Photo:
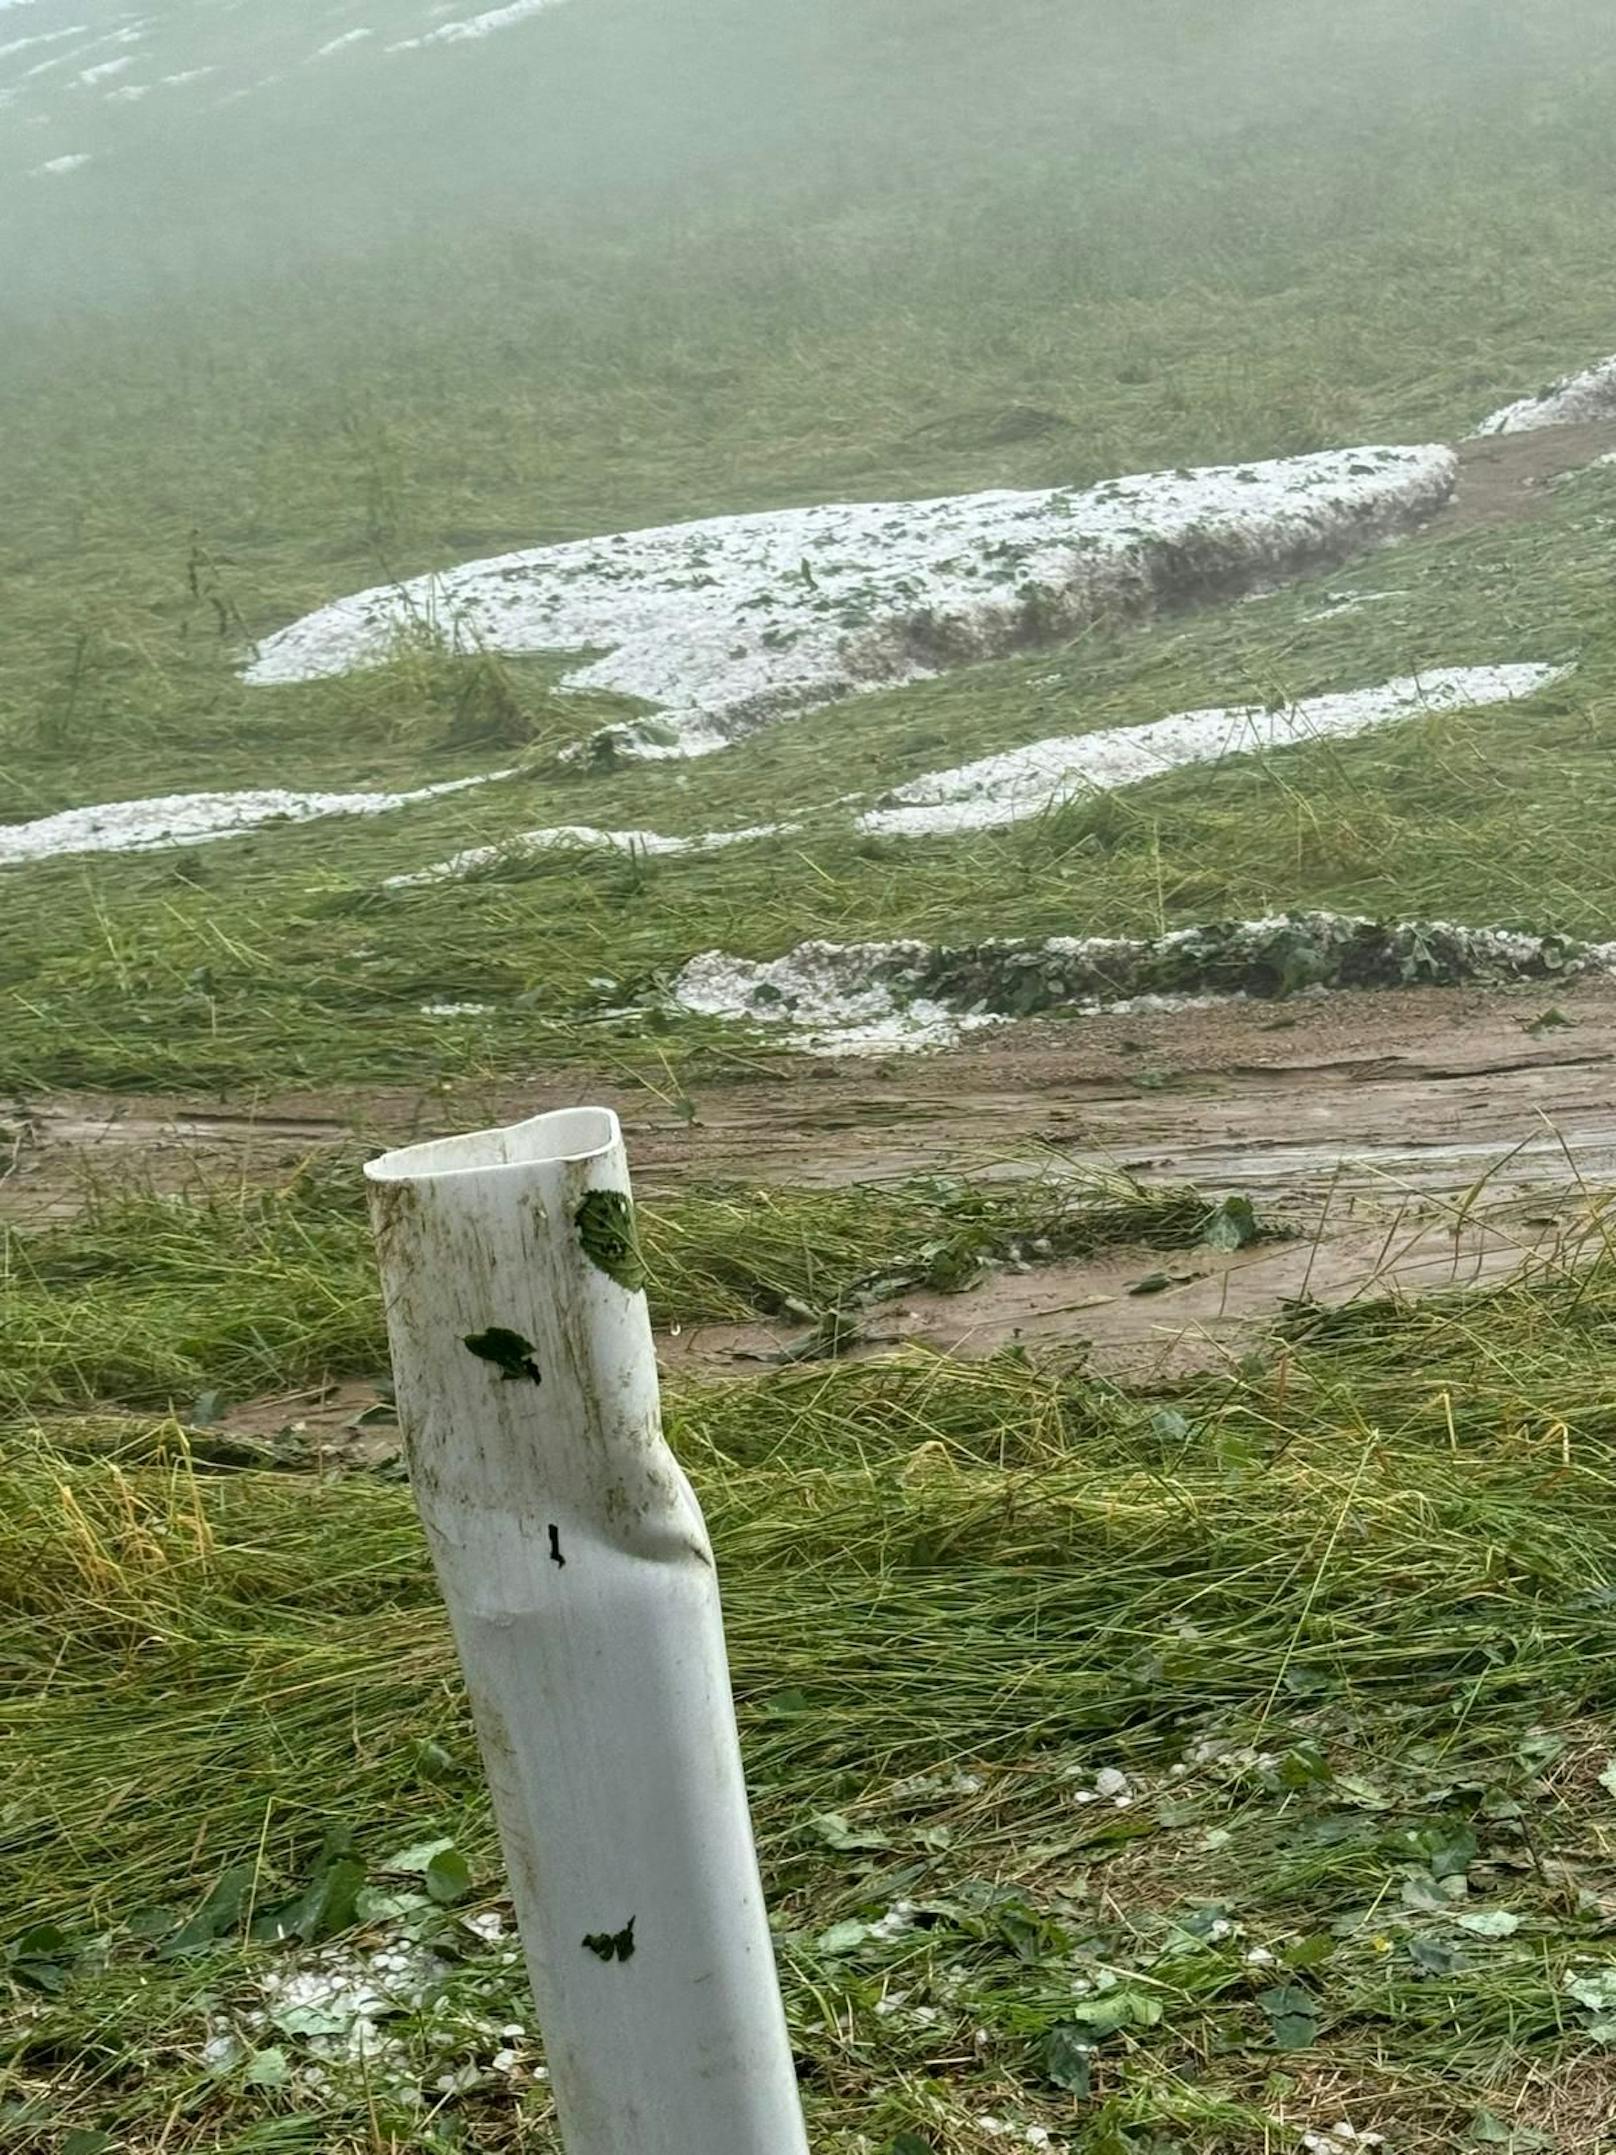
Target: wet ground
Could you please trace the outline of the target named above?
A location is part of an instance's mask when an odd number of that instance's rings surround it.
[[[964,1296],[917,1294],[868,1314],[871,1343],[983,1354],[1010,1342],[1083,1353],[1117,1374],[1164,1375],[1240,1353],[1281,1303],[1304,1294],[1332,1303],[1384,1292],[1422,1292],[1506,1276],[1525,1262],[1556,1262],[1586,1237],[1600,1187],[1616,1183],[1616,983],[1596,978],[1549,990],[1408,989],[1224,1006],[1148,1017],[1049,1020],[1002,1028],[942,1054],[834,1064],[795,1055],[749,1057],[743,1072],[689,1078],[686,1104],[585,1071],[445,1096],[382,1090],[340,1103],[296,1095],[215,1109],[193,1102],[74,1097],[1,1108],[0,1215],[25,1223],[73,1213],[89,1179],[169,1188],[282,1180],[311,1159],[351,1159],[404,1140],[593,1100],[619,1110],[641,1193],[669,1194],[698,1183],[762,1181],[820,1187],[930,1173],[1000,1175],[1120,1166],[1144,1179],[1248,1193],[1288,1234],[1240,1253],[1112,1251],[1095,1260],[994,1275]],[[667,1367],[754,1374],[801,1335],[760,1326],[712,1326],[662,1342]]]
[[[1461,478],[1451,502],[1427,527],[1434,536],[1457,536],[1467,532],[1531,520],[1548,512],[1553,500],[1553,481],[1589,466],[1616,447],[1616,420],[1550,427],[1526,433],[1469,440],[1458,445]]]

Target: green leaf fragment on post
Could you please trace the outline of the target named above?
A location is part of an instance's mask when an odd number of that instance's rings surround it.
[[[575,1220],[584,1253],[592,1263],[630,1293],[643,1291],[647,1283],[648,1274],[638,1239],[632,1202],[619,1192],[599,1190],[588,1192],[577,1209]]]

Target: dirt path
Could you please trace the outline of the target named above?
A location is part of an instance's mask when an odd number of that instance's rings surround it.
[[[1553,502],[1552,481],[1589,466],[1616,446],[1616,420],[1552,427],[1519,434],[1490,437],[1459,443],[1460,479],[1452,501],[1426,527],[1430,535],[1445,537],[1534,519],[1547,513]]]
[[[1316,1200],[1325,1190],[1458,1192],[1489,1173],[1499,1193],[1565,1185],[1570,1154],[1589,1181],[1616,1181],[1616,983],[1598,978],[1549,987],[1352,992],[1280,1003],[1240,1003],[1159,1015],[1029,1022],[986,1033],[946,1053],[869,1062],[758,1054],[734,1071],[689,1078],[688,1105],[586,1070],[431,1096],[385,1088],[342,1099],[292,1094],[216,1109],[190,1101],[74,1095],[0,1107],[0,1213],[23,1221],[73,1212],[87,1177],[146,1180],[172,1190],[197,1182],[281,1180],[302,1162],[595,1099],[622,1114],[642,1187],[666,1191],[696,1181],[767,1181],[819,1187],[903,1174],[1000,1168],[1020,1154],[1119,1164],[1146,1176]]]
[[[965,1297],[917,1295],[870,1315],[871,1333],[949,1351],[984,1353],[1008,1341],[1089,1348],[1107,1369],[1164,1374],[1236,1353],[1280,1302],[1307,1291],[1329,1302],[1390,1288],[1415,1292],[1502,1276],[1578,1227],[1598,1186],[1616,1183],[1616,983],[1589,979],[1558,991],[1409,989],[1137,1017],[1026,1023],[942,1054],[868,1065],[779,1056],[747,1063],[745,1076],[690,1080],[692,1117],[652,1093],[582,1073],[444,1097],[380,1090],[350,1103],[299,1096],[211,1112],[192,1103],[74,1098],[12,1109],[11,1170],[0,1184],[0,1214],[25,1223],[68,1214],[81,1203],[86,1175],[167,1187],[285,1179],[303,1163],[594,1098],[622,1113],[641,1191],[666,1194],[705,1181],[823,1186],[934,1172],[998,1174],[1107,1164],[1156,1180],[1249,1192],[1297,1236],[1231,1256],[1115,1251],[1096,1261],[995,1276]],[[755,1372],[795,1338],[760,1327],[711,1327],[664,1343],[667,1366]],[[1145,1297],[1128,1290],[1164,1269],[1174,1284]]]

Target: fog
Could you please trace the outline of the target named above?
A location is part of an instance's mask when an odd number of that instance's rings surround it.
[[[323,269],[431,287],[435,270],[495,244],[486,301],[497,308],[514,241],[587,280],[635,285],[638,248],[701,246],[704,276],[768,277],[755,252],[777,247],[855,279],[874,265],[893,304],[949,275],[949,238],[997,229],[1025,278],[1176,279],[1188,249],[1213,270],[1260,238],[1286,249],[1334,243],[1491,137],[1513,159],[1574,159],[1609,95],[1603,0],[1544,0],[1509,10],[1485,0],[1109,0],[688,0],[570,0],[432,12],[419,0],[336,6],[312,0],[162,0],[139,16],[109,0],[9,0],[0,10],[0,299],[11,320],[225,287],[268,298],[278,281]]]

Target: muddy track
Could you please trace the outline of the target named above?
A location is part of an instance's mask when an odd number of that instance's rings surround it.
[[[1585,468],[1616,447],[1616,420],[1552,427],[1524,433],[1468,440],[1456,446],[1460,467],[1458,486],[1448,505],[1425,527],[1429,535],[1448,538],[1546,516],[1553,502],[1552,481]]]
[[[472,1118],[506,1119],[588,1099],[613,1105],[623,1117],[642,1187],[667,1191],[695,1181],[768,1181],[810,1186],[1001,1165],[1016,1155],[1123,1165],[1151,1180],[1194,1180],[1209,1188],[1253,1187],[1305,1201],[1333,1188],[1457,1193],[1490,1172],[1500,1193],[1565,1183],[1572,1158],[1589,1181],[1616,1181],[1616,982],[1596,977],[1558,986],[1356,992],[1156,1014],[1023,1022],[929,1056],[840,1062],[761,1052],[689,1077],[687,1103],[583,1068],[540,1079],[424,1095],[397,1088],[343,1096],[279,1095],[251,1105],[75,1094],[0,1106],[0,1213],[24,1221],[78,1210],[86,1180],[137,1178],[171,1190],[222,1179],[281,1180],[303,1161],[463,1129]]]
[[[715,1063],[707,1083],[692,1075],[688,1114],[655,1094],[587,1073],[432,1097],[383,1090],[341,1103],[298,1095],[213,1110],[191,1102],[76,1097],[14,1106],[0,1214],[23,1223],[71,1214],[89,1177],[173,1188],[283,1180],[303,1164],[591,1098],[622,1113],[641,1192],[667,1194],[703,1181],[829,1186],[915,1174],[1123,1166],[1145,1179],[1247,1191],[1296,1236],[1233,1256],[1160,1257],[1142,1250],[990,1280],[966,1297],[918,1295],[869,1316],[877,1346],[904,1339],[947,1351],[985,1352],[1008,1341],[1091,1350],[1106,1368],[1163,1375],[1237,1353],[1278,1303],[1305,1291],[1330,1302],[1391,1289],[1409,1293],[1499,1277],[1576,1231],[1598,1187],[1616,1181],[1616,983],[1593,978],[1559,989],[1377,991],[1139,1017],[1024,1023],[935,1056],[843,1065],[794,1056],[749,1058],[740,1079]],[[668,1365],[755,1373],[793,1340],[758,1327],[713,1327],[664,1343]],[[1128,1292],[1144,1275],[1166,1270],[1174,1284],[1148,1297]]]

